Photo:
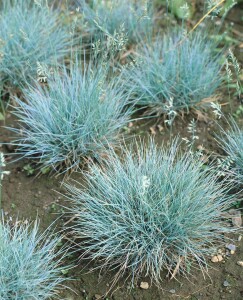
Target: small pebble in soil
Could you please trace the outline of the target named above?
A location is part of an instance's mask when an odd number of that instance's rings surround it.
[[[229,215],[230,214],[232,219],[232,223],[234,227],[241,227],[242,225],[241,212],[234,209],[230,209],[229,211]]]
[[[243,261],[237,261],[237,265],[241,266],[242,268],[243,266]]]
[[[213,263],[220,262],[224,259],[223,258],[222,255],[216,255],[212,257],[211,260]]]
[[[236,251],[236,246],[233,244],[228,244],[227,246],[226,244],[226,248],[231,251]]]
[[[156,135],[156,131],[154,126],[153,126],[149,128],[150,132],[152,135]]]
[[[98,294],[95,294],[94,299],[97,300],[102,299],[102,296]]]
[[[223,286],[226,287],[230,286],[229,282],[226,280],[223,282]]]
[[[168,293],[175,294],[176,290],[175,292],[175,289],[172,289],[168,291],[170,292]]]
[[[242,239],[242,236],[240,235],[238,238],[239,243]]]
[[[84,289],[83,288],[81,292],[85,295],[86,294],[86,290]]]
[[[161,125],[157,125],[157,127],[160,133],[164,130],[164,127]]]
[[[140,284],[140,288],[143,289],[148,289],[149,287],[149,286],[148,282],[141,282]]]

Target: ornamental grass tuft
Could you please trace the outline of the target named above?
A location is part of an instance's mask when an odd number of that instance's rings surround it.
[[[243,181],[243,133],[242,129],[240,129],[236,122],[232,119],[231,118],[230,125],[229,123],[230,126],[229,130],[225,130],[221,128],[221,134],[222,135],[218,136],[218,141],[219,145],[226,154],[228,157],[229,162],[230,160],[229,172],[240,185],[242,185]]]
[[[138,56],[134,58],[136,62],[133,67],[125,68],[124,78],[130,77],[128,88],[134,87],[134,98],[138,100],[138,105],[147,108],[147,114],[158,114],[156,115],[166,114],[172,122],[178,111],[184,110],[188,111],[191,107],[197,107],[205,102],[209,102],[208,98],[213,97],[222,80],[221,72],[221,54],[216,53],[216,44],[200,31],[193,33],[186,37],[182,31],[176,31],[162,37],[157,37],[156,41],[138,48]]]
[[[61,266],[61,261],[65,256],[66,250],[59,247],[60,239],[48,230],[41,234],[38,231],[38,225],[36,222],[33,227],[29,225],[20,225],[1,222],[0,227],[0,299],[9,300],[21,300],[34,299],[38,300],[51,299],[58,299],[58,290],[63,288],[62,282],[66,279],[61,275],[69,269]]]
[[[0,6],[0,79],[10,85],[19,86],[25,85],[26,81],[30,81],[32,77],[37,78],[37,70],[40,65],[44,68],[47,66],[50,67],[58,63],[70,52],[71,42],[68,31],[61,26],[59,15],[57,11],[47,7],[46,1],[18,0],[4,0]]]
[[[93,0],[88,4],[83,0],[79,0],[80,6],[82,11],[86,34],[88,34],[93,41],[96,41],[102,38],[105,33],[108,36],[114,36],[120,39],[126,39],[128,44],[136,43],[145,37],[151,36],[153,29],[153,11],[151,3],[149,4],[147,0],[143,0],[140,4],[133,0],[119,0],[115,1],[109,0],[104,1],[102,0]]]
[[[135,151],[131,149],[124,150],[122,159],[113,153],[108,162],[101,167],[93,164],[90,171],[85,177],[85,184],[81,187],[66,184],[72,206],[70,214],[76,217],[73,227],[76,237],[80,237],[79,244],[84,258],[97,261],[100,269],[113,269],[117,271],[114,281],[124,275],[131,278],[133,283],[142,275],[149,276],[154,283],[161,285],[161,271],[167,269],[171,275],[176,270],[185,275],[198,267],[203,271],[207,271],[207,266],[208,255],[215,254],[216,248],[224,244],[224,234],[232,231],[223,215],[233,202],[232,197],[227,194],[230,184],[227,180],[219,182],[215,172],[209,168],[205,169],[201,160],[189,154],[181,154],[175,141],[169,149],[162,147],[158,148],[152,143],[148,146],[142,143],[137,145]]]
[[[17,153],[24,157],[34,159],[39,163],[41,167],[54,169],[56,171],[65,172],[77,169],[88,159],[100,160],[105,156],[105,152],[110,146],[115,147],[120,141],[122,130],[127,124],[133,111],[133,106],[126,107],[129,101],[129,93],[124,93],[121,80],[115,76],[109,81],[107,79],[110,68],[103,66],[92,66],[91,63],[84,64],[83,70],[80,64],[76,61],[68,70],[64,67],[59,71],[54,73],[52,78],[48,82],[48,88],[38,83],[34,86],[24,90],[24,96],[26,103],[16,97],[17,106],[14,109],[14,113],[18,119],[20,124],[19,128],[8,128],[17,135],[17,139],[11,143],[18,147]]]

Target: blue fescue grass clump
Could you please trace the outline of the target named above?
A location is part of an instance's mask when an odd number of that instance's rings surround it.
[[[86,183],[81,189],[70,184],[66,185],[72,205],[71,212],[77,218],[74,226],[75,236],[80,237],[80,248],[84,253],[84,257],[93,260],[100,260],[100,267],[113,269],[117,270],[116,279],[128,272],[134,282],[142,275],[150,276],[156,284],[161,285],[161,271],[166,268],[171,275],[176,269],[185,274],[199,266],[203,271],[207,270],[207,255],[214,255],[216,247],[224,243],[224,234],[231,231],[222,213],[231,206],[232,200],[227,194],[230,185],[226,181],[218,182],[216,175],[211,168],[205,169],[201,160],[189,154],[180,154],[177,143],[173,143],[170,149],[157,148],[153,143],[147,146],[143,144],[137,146],[135,152],[129,149],[124,151],[122,160],[115,153],[109,158],[109,162],[102,167],[95,165],[91,166],[91,172],[86,175]]]
[[[108,76],[109,68],[105,66],[92,66],[92,63],[84,64],[83,70],[79,62],[75,62],[68,70],[64,67],[49,80],[48,87],[43,87],[37,83],[35,87],[30,87],[24,91],[25,103],[16,97],[18,106],[14,108],[14,113],[17,117],[20,123],[19,128],[8,128],[16,133],[20,136],[13,144],[18,145],[18,152],[21,156],[35,159],[40,163],[42,167],[49,167],[64,172],[78,168],[87,159],[100,160],[110,146],[115,147],[119,141],[121,132],[124,127],[128,122],[133,110],[132,106],[127,107],[129,100],[129,93],[124,93],[124,89],[121,81],[117,76],[112,77],[108,82]]]
[[[115,1],[109,0],[105,1],[101,0],[92,0],[90,4],[86,4],[84,0],[80,0],[79,2],[83,16],[86,33],[90,36],[91,40],[96,41],[102,38],[104,34],[118,37],[116,38],[123,38],[127,40],[128,44],[132,44],[137,42],[143,38],[151,35],[153,30],[153,12],[152,5],[147,2],[146,0],[139,3],[133,0],[119,0]]]
[[[242,186],[243,180],[243,130],[239,128],[239,127],[236,122],[232,119],[229,123],[229,129],[225,130],[221,128],[221,133],[220,137],[218,134],[218,139],[219,145],[223,150],[227,156],[230,161],[230,165],[229,172]]]
[[[64,248],[57,247],[61,240],[57,236],[48,230],[42,234],[38,233],[38,225],[36,222],[33,227],[29,225],[12,225],[9,223],[0,222],[0,299],[9,300],[23,300],[32,299],[41,300],[53,298],[58,299],[58,290],[62,289],[64,278],[61,273],[68,268],[61,266],[61,260],[65,257],[65,252]]]
[[[54,65],[61,60],[69,53],[71,42],[69,38],[69,33],[61,26],[58,12],[47,7],[44,1],[40,1],[24,0],[5,0],[0,7],[0,75],[1,81],[6,81],[13,85],[19,86],[25,84],[25,81],[29,81],[32,77],[37,78],[37,72],[38,64],[45,66],[50,66]]]
[[[158,37],[154,43],[145,45],[138,49],[137,63],[132,67],[125,69],[125,77],[130,77],[129,87],[134,87],[134,97],[139,99],[138,104],[148,108],[148,114],[166,114],[171,118],[175,116],[178,110],[187,110],[192,107],[195,107],[202,103],[205,99],[213,96],[216,90],[220,86],[222,76],[220,75],[221,65],[220,61],[221,55],[215,53],[216,47],[214,43],[210,41],[208,37],[201,32],[193,33],[186,37],[181,30],[162,37]]]

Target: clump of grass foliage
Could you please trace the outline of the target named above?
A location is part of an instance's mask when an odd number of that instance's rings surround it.
[[[178,145],[175,141],[170,148],[158,148],[153,143],[149,145],[139,144],[135,147],[135,152],[131,149],[125,149],[121,160],[115,153],[110,157],[109,162],[102,167],[92,165],[91,172],[86,175],[86,183],[81,188],[66,184],[70,199],[73,204],[70,212],[77,217],[74,226],[75,236],[80,237],[80,247],[84,252],[84,257],[93,260],[100,260],[100,268],[117,269],[116,280],[128,270],[134,282],[142,275],[150,276],[156,284],[161,285],[161,270],[167,269],[171,275],[177,268],[186,274],[198,266],[203,270],[207,270],[207,255],[212,255],[217,247],[224,243],[224,234],[232,230],[223,217],[223,212],[231,206],[232,200],[227,193],[230,183],[225,180],[219,183],[213,169],[205,169],[201,160],[189,154],[181,154],[178,149]]]
[[[124,93],[124,89],[121,81],[117,76],[112,77],[108,82],[109,67],[105,66],[92,66],[92,62],[84,64],[84,68],[76,61],[69,69],[63,68],[53,74],[53,76],[48,82],[48,87],[44,87],[38,83],[34,86],[24,90],[25,103],[16,97],[17,106],[14,109],[14,113],[17,117],[20,123],[19,128],[8,128],[20,136],[12,143],[18,146],[18,153],[24,157],[38,160],[41,166],[65,172],[71,170],[78,168],[85,159],[91,159],[100,160],[107,149],[111,146],[115,147],[119,141],[121,132],[125,125],[127,125],[133,110],[132,106],[127,107],[129,100],[129,93]]]
[[[128,88],[134,87],[134,97],[138,99],[138,104],[148,108],[148,114],[167,114],[173,120],[178,110],[187,110],[200,104],[205,99],[213,96],[216,90],[220,86],[222,76],[220,75],[221,65],[220,61],[221,55],[215,52],[216,48],[215,43],[210,41],[208,37],[199,31],[188,36],[185,36],[182,31],[176,31],[162,37],[158,37],[154,43],[145,45],[138,49],[139,56],[135,58],[136,62],[134,66],[125,69],[125,77],[129,77],[130,79]]]
[[[93,0],[88,4],[83,0],[79,0],[80,6],[83,13],[83,18],[86,32],[91,38],[94,41],[100,40],[105,33],[108,36],[114,36],[118,39],[122,39],[126,40],[128,44],[132,44],[147,36],[151,36],[153,28],[153,16],[151,3],[149,4],[147,0],[143,0],[139,3],[134,0],[120,0],[116,1],[110,0]]]
[[[44,68],[54,65],[63,58],[70,50],[71,41],[67,30],[63,28],[60,23],[60,18],[58,12],[50,8],[46,5],[47,1],[17,0],[4,0],[0,6],[0,75],[1,81],[6,81],[14,85],[23,85],[25,82],[37,77],[37,70],[38,66]]]
[[[42,234],[38,234],[38,223],[34,224],[33,228],[29,225],[11,225],[10,223],[0,222],[0,299],[9,300],[17,299],[20,300],[34,299],[39,300],[50,299],[50,297],[58,298],[57,292],[62,286],[64,279],[61,274],[68,268],[61,266],[61,261],[65,255],[65,249],[58,247],[60,240],[57,236],[48,230]]]
[[[230,127],[227,131],[221,128],[221,133],[222,133],[218,138],[219,146],[223,149],[231,163],[231,165],[229,171],[241,185],[243,181],[243,133],[242,129],[240,129],[236,122],[232,119],[231,118],[230,124],[229,122]]]

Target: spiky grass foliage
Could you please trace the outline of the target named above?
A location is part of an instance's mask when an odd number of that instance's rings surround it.
[[[9,300],[21,300],[34,299],[38,300],[51,299],[58,299],[58,291],[63,287],[62,284],[64,280],[61,273],[68,268],[61,266],[61,261],[65,255],[65,249],[58,247],[60,239],[48,230],[42,234],[38,233],[38,226],[37,221],[33,227],[29,225],[12,225],[9,223],[0,222],[0,299]]]
[[[37,70],[38,64],[44,66],[50,67],[60,61],[70,51],[71,41],[68,32],[60,24],[58,12],[51,9],[44,5],[44,1],[37,2],[30,0],[5,0],[0,7],[0,75],[1,81],[6,81],[11,84],[16,85],[23,85],[25,81],[29,81],[32,77],[37,78]],[[42,6],[37,4],[43,2]]]
[[[142,49],[138,49],[139,56],[136,65],[132,68],[125,69],[124,77],[129,77],[130,79],[128,88],[134,87],[134,97],[139,99],[138,104],[149,108],[147,114],[167,114],[171,117],[175,116],[177,111],[197,106],[206,98],[213,96],[216,90],[220,86],[222,76],[220,74],[221,66],[219,54],[215,54],[215,44],[208,39],[208,37],[200,32],[192,33],[189,37],[185,37],[181,31],[177,33],[173,32],[163,37],[159,37],[152,45],[145,45]]]
[[[199,266],[203,271],[207,270],[207,255],[212,255],[217,247],[224,243],[224,234],[231,231],[223,217],[223,212],[231,206],[232,198],[226,194],[230,185],[226,182],[218,182],[213,170],[203,168],[203,163],[197,158],[189,154],[180,154],[177,143],[173,143],[169,149],[163,148],[157,148],[153,143],[147,146],[143,144],[137,145],[136,151],[124,150],[124,158],[120,159],[115,153],[103,168],[93,165],[90,172],[86,176],[86,185],[81,188],[66,184],[70,199],[73,205],[71,209],[72,214],[76,216],[74,227],[75,236],[80,237],[80,249],[84,251],[83,257],[93,260],[99,260],[101,268],[116,269],[117,273],[114,280],[116,280],[128,271],[134,282],[142,275],[150,276],[156,284],[161,285],[161,270],[166,269],[172,274],[174,270],[180,270],[185,274]]]
[[[128,44],[132,44],[135,43],[144,37],[151,36],[153,29],[153,19],[152,6],[147,0],[143,0],[139,3],[133,0],[120,0],[116,1],[108,0],[105,1],[101,0],[92,0],[90,4],[86,4],[84,0],[79,0],[80,6],[83,13],[85,25],[85,29],[91,40],[96,41],[102,38],[104,34],[112,36],[118,39],[122,39],[127,40]]]
[[[124,93],[124,89],[121,82],[117,76],[112,77],[110,81],[107,80],[109,69],[105,66],[101,66],[93,67],[91,62],[88,64],[84,63],[84,70],[77,62],[72,64],[70,71],[63,67],[60,73],[55,73],[46,88],[37,83],[34,87],[30,87],[24,91],[25,103],[16,97],[18,106],[14,108],[14,113],[20,122],[20,128],[8,128],[19,135],[18,139],[12,143],[18,146],[18,152],[21,156],[36,159],[40,163],[42,167],[50,167],[64,172],[78,168],[85,158],[99,160],[105,152],[111,146],[116,146],[119,141],[121,131],[128,121],[133,110],[132,106],[128,108],[126,107],[129,101],[129,93]]]
[[[236,122],[232,119],[231,119],[229,123],[229,129],[225,131],[222,127],[221,130],[221,135],[218,135],[217,140],[218,138],[219,145],[225,152],[229,159],[231,163],[229,170],[229,173],[235,177],[236,181],[238,181],[241,185],[243,182],[243,130],[239,128],[239,127]]]

